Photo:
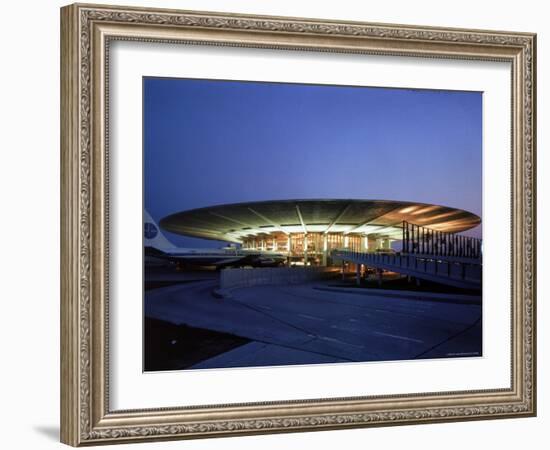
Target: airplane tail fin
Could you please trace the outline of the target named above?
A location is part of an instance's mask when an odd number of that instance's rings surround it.
[[[152,247],[158,250],[162,251],[175,248],[174,246],[164,235],[157,224],[150,215],[147,210],[144,210],[144,216],[143,214],[144,224],[144,247]]]

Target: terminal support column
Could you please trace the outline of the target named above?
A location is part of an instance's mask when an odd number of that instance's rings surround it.
[[[304,234],[303,246],[304,252],[304,266],[307,266],[308,260],[308,255],[307,251],[308,247],[307,234]]]
[[[368,252],[369,249],[368,236],[363,236],[361,239],[363,243],[363,247],[362,251],[367,252]]]
[[[327,262],[328,244],[328,238],[327,234],[324,234],[323,239],[323,257],[322,264],[323,266],[327,266]]]

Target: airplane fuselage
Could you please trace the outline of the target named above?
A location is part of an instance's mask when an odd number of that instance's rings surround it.
[[[144,255],[184,265],[225,267],[234,266],[270,267],[283,265],[286,260],[286,256],[281,253],[265,251],[236,249],[232,248],[218,249],[174,249],[173,251],[167,250],[162,251],[152,247],[146,247]]]

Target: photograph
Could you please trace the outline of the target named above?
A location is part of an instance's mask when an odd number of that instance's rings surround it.
[[[165,8],[144,4],[133,6],[74,4],[61,7],[56,43],[59,54],[59,182],[60,260],[58,327],[59,345],[60,441],[73,446],[246,436],[368,428],[387,445],[386,426],[405,434],[413,425],[442,423],[440,444],[448,442],[448,426],[479,427],[472,421],[485,420],[483,436],[503,436],[494,420],[537,416],[537,44],[538,25],[502,21],[492,7],[463,8],[465,15],[409,15],[388,16],[354,6],[356,13],[303,9],[193,9]],[[22,201],[33,217],[25,221],[36,227],[35,207],[46,202]],[[457,446],[475,446],[480,434]],[[509,18],[528,17],[509,9]]]
[[[483,92],[216,79],[167,78],[144,75],[143,80],[143,372],[328,364],[340,364],[483,357],[483,201]]]

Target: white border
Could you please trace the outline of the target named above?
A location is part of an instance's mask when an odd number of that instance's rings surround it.
[[[511,141],[511,70],[506,63],[340,54],[161,44],[116,41],[111,44],[110,95],[110,226],[111,268],[109,306],[110,310],[110,410],[284,400],[503,388],[510,387],[511,279],[510,149]],[[441,89],[484,91],[484,190],[483,194],[484,282],[483,304],[484,358],[431,360],[382,363],[366,363],[151,373],[142,374],[142,196],[142,80],[144,76],[206,78]]]

